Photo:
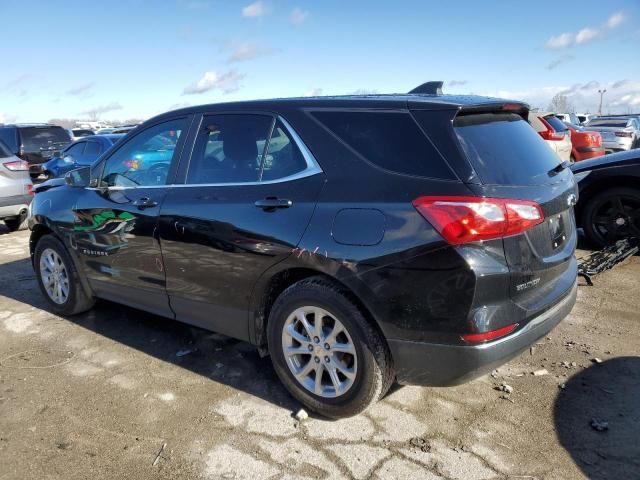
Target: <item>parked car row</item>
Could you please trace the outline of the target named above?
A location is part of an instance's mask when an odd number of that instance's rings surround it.
[[[43,175],[47,178],[64,173],[72,168],[89,164],[91,158],[94,160],[120,137],[132,130],[136,125],[131,125],[110,129],[102,129],[98,137],[91,129],[65,129],[59,126],[50,124],[23,123],[25,124],[6,124],[0,125],[0,139],[12,154],[28,162],[31,177],[35,179]],[[80,152],[80,147],[75,147],[71,144],[80,140],[86,140],[90,135],[95,145],[88,145],[86,151]],[[59,159],[69,157],[68,152],[69,148],[73,148],[73,158],[81,159],[80,163],[74,163],[70,161],[60,162]],[[108,134],[106,140],[102,137]],[[83,142],[82,147],[86,147]]]

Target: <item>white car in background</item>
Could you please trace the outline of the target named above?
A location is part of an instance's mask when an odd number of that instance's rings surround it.
[[[556,114],[552,112],[542,112],[534,111],[529,113],[528,120],[534,129],[545,141],[558,156],[561,161],[571,161],[572,146],[570,130]]]
[[[601,134],[604,148],[606,153],[622,151],[626,151],[640,146],[640,122],[636,117],[632,116],[627,117],[621,116],[614,116],[606,117],[601,117],[593,118],[584,126],[590,130],[598,132]]]

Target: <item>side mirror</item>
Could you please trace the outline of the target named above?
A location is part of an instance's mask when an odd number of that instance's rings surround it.
[[[77,169],[73,170],[65,174],[65,183],[72,187],[86,187],[90,186],[91,176],[91,167],[84,167]]]
[[[65,156],[61,159],[66,163],[74,164],[74,160],[72,156],[68,155],[66,156]]]

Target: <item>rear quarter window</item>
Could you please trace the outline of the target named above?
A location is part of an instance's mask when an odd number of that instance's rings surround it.
[[[409,113],[400,112],[342,111],[314,111],[310,114],[362,158],[368,162],[388,171],[402,174],[448,180],[457,179],[442,157],[421,130]]]

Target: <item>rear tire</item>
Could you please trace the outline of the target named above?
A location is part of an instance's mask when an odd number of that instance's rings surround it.
[[[299,401],[309,409],[323,416],[336,419],[352,416],[362,412],[386,394],[395,377],[390,353],[384,338],[369,321],[347,292],[323,277],[311,277],[288,287],[278,298],[272,308],[267,327],[268,343],[274,369],[287,390]],[[318,320],[320,324],[319,330],[315,330]],[[305,318],[304,324],[299,318]]]
[[[594,245],[601,248],[613,243],[621,238],[633,236],[640,238],[640,189],[628,187],[617,187],[602,191],[589,200],[583,209],[582,222],[585,234]]]
[[[85,312],[93,307],[95,300],[86,293],[81,283],[79,275],[71,258],[64,245],[54,236],[50,234],[40,238],[36,246],[34,254],[34,267],[39,286],[51,309],[56,313],[63,315],[74,315]]]
[[[8,218],[4,220],[6,226],[9,230],[13,232],[15,231],[27,229],[28,225],[28,213],[26,208],[19,213],[18,217]]]

